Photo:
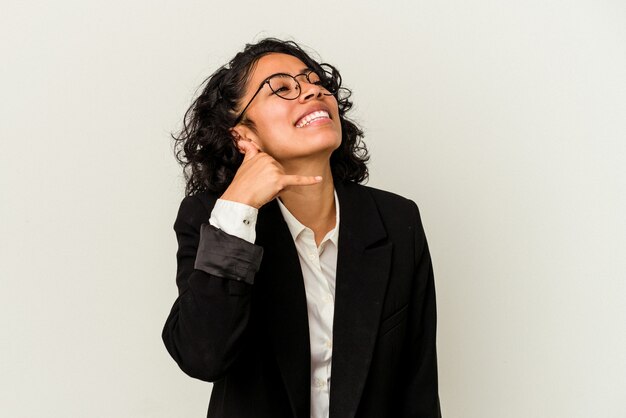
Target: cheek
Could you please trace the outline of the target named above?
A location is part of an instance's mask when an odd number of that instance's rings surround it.
[[[256,113],[249,118],[254,121],[256,134],[259,141],[263,144],[267,142],[270,142],[275,138],[285,135],[289,129],[290,125],[289,121],[288,114],[280,105],[275,105],[265,109],[261,112],[254,112]]]
[[[271,119],[267,118],[262,120],[261,122],[257,122],[257,139],[259,144],[263,150],[271,155],[273,150],[280,149],[285,143],[289,143],[288,137],[291,133],[288,122],[285,122],[285,119]]]
[[[289,125],[289,116],[293,109],[289,106],[293,103],[282,99],[278,99],[264,104],[263,109],[258,113],[257,120],[265,125],[275,126],[277,125],[284,126]]]

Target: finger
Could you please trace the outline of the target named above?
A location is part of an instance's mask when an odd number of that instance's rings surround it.
[[[322,176],[312,176],[290,175],[284,175],[283,178],[283,183],[285,187],[290,186],[303,186],[312,185],[322,182]]]
[[[259,149],[250,141],[243,140],[239,140],[237,143],[238,148],[244,153],[244,162],[251,159],[253,157],[257,154],[259,153]]]

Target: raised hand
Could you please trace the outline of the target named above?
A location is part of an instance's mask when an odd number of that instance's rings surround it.
[[[312,176],[290,175],[286,174],[281,164],[268,154],[263,152],[253,142],[243,139],[239,139],[237,145],[240,150],[245,153],[243,161],[230,185],[221,197],[223,199],[243,203],[258,208],[271,201],[281,192],[288,188],[313,185],[322,181],[322,176]]]

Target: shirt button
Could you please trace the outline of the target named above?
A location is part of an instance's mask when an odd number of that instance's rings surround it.
[[[332,348],[332,342],[331,340],[327,340],[326,343],[326,347],[330,349]]]
[[[321,379],[315,378],[313,384],[314,387],[319,388],[323,388],[326,384],[326,382]]]
[[[312,262],[313,261],[316,259],[316,254],[312,252],[310,253],[309,254],[309,258]]]
[[[251,222],[247,219],[244,219],[243,222],[245,225],[249,225],[250,223]]]

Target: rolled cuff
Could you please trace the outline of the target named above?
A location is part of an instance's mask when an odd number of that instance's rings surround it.
[[[194,267],[211,275],[243,282],[253,285],[255,275],[260,266],[263,253],[263,248],[238,237],[229,234],[209,224],[201,224],[200,239]]]
[[[209,223],[214,226],[224,231],[228,234],[241,238],[253,244],[256,238],[256,222],[258,213],[258,209],[242,203],[222,199],[218,199],[215,204],[210,216]]]

